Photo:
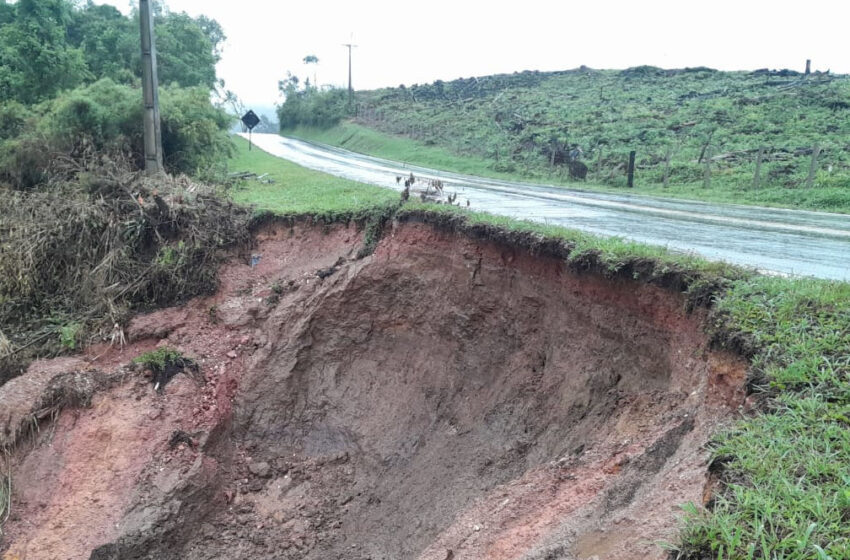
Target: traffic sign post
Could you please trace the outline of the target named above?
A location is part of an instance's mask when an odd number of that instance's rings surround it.
[[[248,129],[249,133],[249,152],[252,146],[252,142],[251,138],[252,130],[256,125],[260,123],[260,118],[251,110],[250,110],[240,119],[245,125]]]

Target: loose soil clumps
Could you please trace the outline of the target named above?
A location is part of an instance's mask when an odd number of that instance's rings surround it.
[[[83,367],[116,371],[138,354],[168,345],[199,365],[199,376],[178,373],[159,396],[143,376],[130,372],[123,381],[94,395],[89,408],[63,410],[53,426],[19,442],[12,459],[19,477],[5,539],[5,560],[29,558],[298,558],[447,559],[665,558],[657,541],[675,539],[678,504],[702,501],[707,471],[705,444],[714,428],[743,402],[744,361],[712,350],[702,329],[704,311],[685,312],[685,297],[656,286],[572,271],[557,257],[536,255],[497,241],[478,240],[418,223],[395,224],[368,257],[357,258],[364,236],[353,228],[271,224],[260,232],[254,260],[226,265],[218,295],[135,319],[128,330],[129,347],[92,348]]]

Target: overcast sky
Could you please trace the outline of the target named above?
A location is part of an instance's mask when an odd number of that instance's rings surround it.
[[[342,46],[353,35],[353,82],[356,90],[527,70],[560,70],[585,65],[595,68],[623,68],[645,64],[664,67],[707,66],[722,69],[791,68],[803,70],[806,58],[812,58],[814,69],[850,74],[848,34],[850,0],[809,0],[805,2],[781,0],[715,0],[711,2],[684,0],[493,1],[433,0],[413,2],[402,0],[239,0],[165,0],[171,10],[211,16],[221,24],[228,38],[217,75],[250,106],[267,107],[278,102],[277,83],[289,70],[303,78],[316,72],[319,84],[347,84],[347,49]],[[301,60],[310,53],[321,60],[316,68],[306,68]],[[108,0],[126,12],[133,0]]]

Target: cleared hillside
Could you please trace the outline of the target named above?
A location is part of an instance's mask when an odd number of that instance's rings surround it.
[[[704,68],[668,70],[645,66],[623,70],[597,70],[586,68],[553,73],[531,72],[463,79],[358,93],[352,115],[356,123],[386,134],[404,137],[479,162],[491,173],[546,181],[626,188],[629,151],[636,151],[635,189],[696,198],[845,211],[850,209],[850,78],[820,72],[807,75],[791,71],[722,72]],[[814,169],[812,163],[814,150],[819,152]],[[336,144],[346,144],[344,136]]]

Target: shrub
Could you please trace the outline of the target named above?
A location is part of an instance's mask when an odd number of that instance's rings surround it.
[[[14,115],[24,107],[14,103],[8,104],[0,112],[0,135],[9,130],[8,139],[0,145],[0,180],[19,190],[31,189],[46,182],[51,166],[58,158],[78,159],[83,152],[91,149],[124,154],[136,166],[143,165],[142,105],[140,92],[135,88],[105,79],[68,92],[55,99],[29,109],[33,114],[31,127],[25,129],[20,118]],[[224,111],[213,106],[205,88],[161,88],[161,125],[165,168],[170,173],[184,173],[204,178],[214,175],[231,153],[232,148],[227,132],[231,119]]]
[[[337,88],[323,91],[319,91],[312,87],[298,92],[293,86],[286,90],[286,101],[278,107],[278,113],[281,129],[291,128],[301,125],[329,128],[337,124],[348,115],[347,90]]]

